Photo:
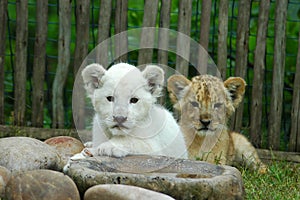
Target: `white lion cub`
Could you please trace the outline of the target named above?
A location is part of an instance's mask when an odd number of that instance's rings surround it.
[[[164,72],[160,67],[153,65],[149,65],[142,71],[132,65],[124,63],[119,63],[106,70],[99,64],[93,64],[89,65],[82,71],[82,75],[88,97],[91,99],[95,112],[92,134],[93,134],[92,147],[89,149],[92,154],[119,157],[136,154],[159,155],[174,157],[187,158],[187,154],[186,147],[182,133],[171,113],[155,103],[161,91],[164,80]]]

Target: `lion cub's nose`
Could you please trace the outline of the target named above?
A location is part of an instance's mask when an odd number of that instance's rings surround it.
[[[211,122],[211,121],[206,119],[202,120],[201,118],[200,121],[206,128]]]
[[[120,124],[124,123],[127,119],[127,117],[121,116],[113,116],[113,120],[119,124]]]

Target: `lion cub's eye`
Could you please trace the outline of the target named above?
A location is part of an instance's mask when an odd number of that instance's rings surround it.
[[[130,99],[130,103],[134,104],[138,102],[140,100],[138,98],[134,97]]]
[[[109,102],[113,102],[114,101],[114,97],[112,96],[107,96],[106,98]]]
[[[190,102],[193,107],[199,107],[199,103],[195,101],[192,101]]]
[[[214,108],[219,108],[224,104],[220,103],[215,103],[214,106]]]

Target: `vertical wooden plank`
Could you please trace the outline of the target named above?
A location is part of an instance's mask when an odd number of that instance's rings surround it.
[[[300,33],[299,31],[298,46],[297,60],[296,67],[296,71],[294,80],[293,91],[292,111],[291,112],[291,128],[289,144],[289,151],[291,151],[300,152]]]
[[[256,41],[256,45],[254,57],[254,72],[252,92],[251,112],[250,119],[250,134],[252,143],[257,147],[260,147],[261,143],[262,123],[262,116],[263,104],[262,100],[263,90],[264,77],[265,63],[266,37],[267,36],[268,18],[269,14],[270,0],[261,0],[260,3],[259,13],[258,20],[258,25]]]
[[[268,134],[269,138],[269,148],[272,148],[274,150],[278,150],[280,145],[281,119],[282,113],[282,107],[284,79],[285,55],[286,43],[285,39],[287,10],[288,0],[276,0],[275,17],[275,21],[274,56],[273,77],[272,84],[271,103],[270,105],[269,124]]]
[[[236,59],[235,76],[239,76],[240,77],[245,78],[247,68],[248,54],[249,32],[250,10],[251,4],[251,0],[242,0],[238,1],[238,16],[237,29],[236,50]],[[242,126],[243,110],[244,106],[242,101],[239,107],[236,111],[233,117],[231,122],[232,122],[231,126],[232,130],[234,130],[238,132],[240,131]]]
[[[14,115],[15,125],[21,126],[25,125],[26,93],[26,73],[27,57],[28,35],[28,0],[22,0],[16,1],[16,48],[15,57],[14,80],[14,100],[15,98],[14,107]]]
[[[192,0],[179,0],[179,4],[178,25],[178,32],[185,34],[185,35],[190,36],[191,26],[192,6]],[[187,76],[189,71],[188,66],[189,63],[180,56],[177,55],[183,55],[186,57],[189,57],[190,51],[190,41],[181,35],[178,35],[177,39],[176,52],[177,56],[176,59],[176,70],[182,74],[183,75]]]
[[[73,71],[76,78],[76,76],[78,71],[83,61],[87,55],[88,54],[89,32],[89,28],[90,6],[90,0],[77,0],[76,3],[76,41],[75,46],[74,65],[74,69]],[[81,88],[81,90],[77,90],[77,92],[73,94],[73,100],[76,101],[76,105],[78,106],[74,106],[72,107],[73,111],[73,115],[75,112],[76,114],[73,119],[77,129],[82,130],[85,126],[85,115],[84,117],[85,111],[85,95],[84,88]]]
[[[89,25],[90,5],[90,0],[77,0],[76,3],[76,41],[75,45],[74,66],[74,75],[77,75],[76,74],[88,52],[89,34]]]
[[[128,0],[116,0],[115,19],[115,34],[117,34],[119,33],[127,30],[127,26],[128,18],[127,14],[128,4]],[[123,53],[128,51],[128,41],[127,34],[122,34],[121,37],[117,37],[115,40],[115,55],[119,57],[117,60],[117,62],[127,62],[127,54],[122,55]]]
[[[158,54],[158,62],[159,64],[168,65],[168,52],[160,49],[168,49],[169,39],[169,35],[167,29],[169,29],[170,23],[170,18],[171,4],[171,0],[163,0],[165,1],[161,1],[160,18],[159,23],[159,27],[162,28],[167,28],[164,30],[162,29],[159,32]]]
[[[141,38],[139,54],[138,59],[138,65],[140,65],[148,63],[152,63],[153,49],[142,49],[142,47],[146,47],[151,45],[154,41],[155,35],[155,29],[144,29],[141,34]],[[156,23],[156,18],[158,10],[158,0],[145,0],[144,9],[143,24],[143,28],[151,27],[155,27]]]
[[[219,19],[218,30],[218,51],[217,62],[218,68],[220,72],[221,76],[225,81],[226,77],[227,57],[227,45],[228,25],[228,8],[229,4],[228,0],[220,0],[219,5],[219,16],[218,21]]]
[[[72,1],[59,0],[59,28],[58,51],[58,63],[52,89],[52,101],[53,111],[52,128],[64,128],[64,116],[63,95],[63,91],[64,87],[67,77],[69,67],[70,59],[70,52],[71,30],[71,19]]]
[[[158,33],[158,49],[157,62],[161,65],[168,66],[168,51],[162,49],[168,49],[169,45],[169,34],[170,20],[171,4],[172,0],[163,0],[165,1],[161,1],[160,14],[159,25],[160,29]],[[159,102],[161,105],[165,105],[167,98],[167,93],[166,93],[160,97]],[[165,68],[165,74],[169,74],[168,72],[169,68]]]
[[[198,51],[198,65],[197,67],[200,74],[206,74],[207,72],[208,51],[209,40],[210,24],[210,17],[211,13],[212,1],[210,0],[205,0],[207,1],[202,1],[201,12],[201,19],[200,24],[201,22],[200,33],[200,37],[199,42],[203,49],[201,47]]]
[[[4,124],[5,120],[4,111],[4,87],[4,81],[5,75],[4,77],[5,70],[4,72],[5,56],[6,30],[7,10],[7,0],[1,0],[0,3],[0,27],[2,27],[0,30],[0,40],[2,44],[1,46],[0,44],[0,124]]]
[[[33,71],[32,88],[33,86],[32,95],[32,125],[35,127],[43,127],[43,123],[44,93],[44,83],[46,59],[46,47],[48,27],[48,0],[43,1],[37,1],[36,8],[36,30],[35,35],[34,54],[33,67]]]
[[[98,25],[98,44],[99,44],[109,38],[110,29],[112,5],[112,1],[102,0],[101,0],[99,16]],[[108,63],[108,54],[109,50],[108,45],[102,45],[101,48],[97,54],[100,57],[96,59],[101,65],[105,66],[110,63]]]
[[[210,0],[205,0],[207,1],[202,1],[201,14],[201,20],[200,37],[199,42],[205,50],[208,50],[209,40],[210,21],[211,9],[212,5],[212,1]]]

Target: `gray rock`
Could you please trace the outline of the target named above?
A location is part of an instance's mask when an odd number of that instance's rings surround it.
[[[106,200],[144,200],[142,199],[149,200],[174,200],[173,198],[167,195],[149,190],[142,188],[133,186],[123,185],[103,184],[105,185],[97,185],[92,187],[87,190],[84,196],[84,200],[99,200],[97,199]]]
[[[102,157],[93,157],[81,160],[73,161],[66,173],[74,180],[79,189],[82,194],[90,187],[100,184],[119,184],[130,185],[144,188],[163,193],[171,196],[176,199],[243,199],[245,194],[241,175],[239,171],[235,168],[227,166],[219,166],[211,164],[205,162],[171,158],[159,156],[155,157],[147,156],[129,156],[124,158]]]
[[[66,199],[75,200],[80,200],[79,193],[75,184],[70,178],[62,173],[54,171],[48,170],[36,170],[32,171],[21,172],[13,174],[10,180],[7,185],[6,190],[6,198],[10,200],[21,199],[45,199],[52,200],[61,199],[68,200]]]
[[[67,136],[56,136],[58,137],[53,137],[46,140],[44,142],[49,145],[56,149],[59,154],[61,158],[61,163],[59,163],[61,169],[62,167],[66,165],[70,157],[76,154],[81,152],[84,148],[84,146],[82,143],[82,142],[75,138]]]
[[[4,138],[0,139],[0,147],[1,151],[0,158],[0,165],[5,167],[13,172],[18,171],[24,171],[38,169],[56,169],[60,170],[58,164],[61,160],[56,150],[52,147],[36,139],[31,138],[27,137],[10,137],[8,138]]]
[[[5,193],[5,189],[8,182],[10,178],[11,174],[11,172],[9,170],[2,166],[0,166],[0,199],[4,197]]]

